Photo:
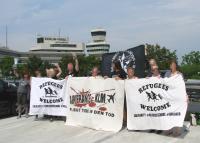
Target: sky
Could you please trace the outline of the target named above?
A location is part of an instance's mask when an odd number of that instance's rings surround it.
[[[146,43],[151,44],[158,44],[166,47],[171,50],[177,50],[177,54],[179,58],[191,51],[200,51],[200,0],[97,0],[19,0],[0,0],[0,46],[5,45],[5,27],[8,26],[8,45],[10,49],[21,51],[28,51],[32,46],[36,45],[36,39],[37,35],[50,36],[58,36],[59,28],[61,32],[61,36],[69,37],[71,42],[82,42],[86,43],[92,40],[90,33],[91,30],[97,28],[106,28],[107,34],[106,40],[110,43],[111,47],[110,51],[116,51],[123,50]]]

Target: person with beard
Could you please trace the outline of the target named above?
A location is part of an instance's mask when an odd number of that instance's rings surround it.
[[[62,71],[59,65],[60,64],[55,64],[54,66],[48,69],[47,67],[46,72],[46,74],[48,78],[57,79],[59,79],[62,73]],[[45,116],[47,117],[50,119],[51,123],[55,117],[56,118],[58,119],[58,117],[57,116],[47,115]]]

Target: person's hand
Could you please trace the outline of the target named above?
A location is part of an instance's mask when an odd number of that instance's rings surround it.
[[[102,77],[105,79],[110,78],[107,76]]]
[[[68,77],[70,76],[66,76],[65,79],[68,80]]]
[[[117,76],[116,75],[115,80],[121,80],[121,78]]]
[[[59,68],[60,67],[59,64],[55,64],[55,67]]]

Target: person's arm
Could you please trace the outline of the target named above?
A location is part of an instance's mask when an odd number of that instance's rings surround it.
[[[59,64],[57,64],[55,65],[58,70],[58,72],[56,76],[58,78],[61,76],[62,72],[61,68],[60,68]]]
[[[75,61],[75,69],[77,73],[79,70],[79,64],[78,59],[76,54],[73,54],[73,58]]]

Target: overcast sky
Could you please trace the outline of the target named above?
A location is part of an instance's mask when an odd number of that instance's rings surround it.
[[[122,50],[146,43],[153,44],[158,44],[166,47],[172,50],[176,50],[179,57],[193,50],[200,50],[200,0],[97,0],[21,0],[0,0],[0,46],[5,45],[5,25],[8,25],[8,44],[11,49],[22,51],[28,51],[36,42],[36,35],[40,34],[44,36],[57,36],[59,27],[61,30],[61,35],[66,37],[69,36],[70,40],[74,42],[86,42],[91,41],[90,30],[96,28],[103,28],[107,30],[107,40],[111,45],[111,51]]]

